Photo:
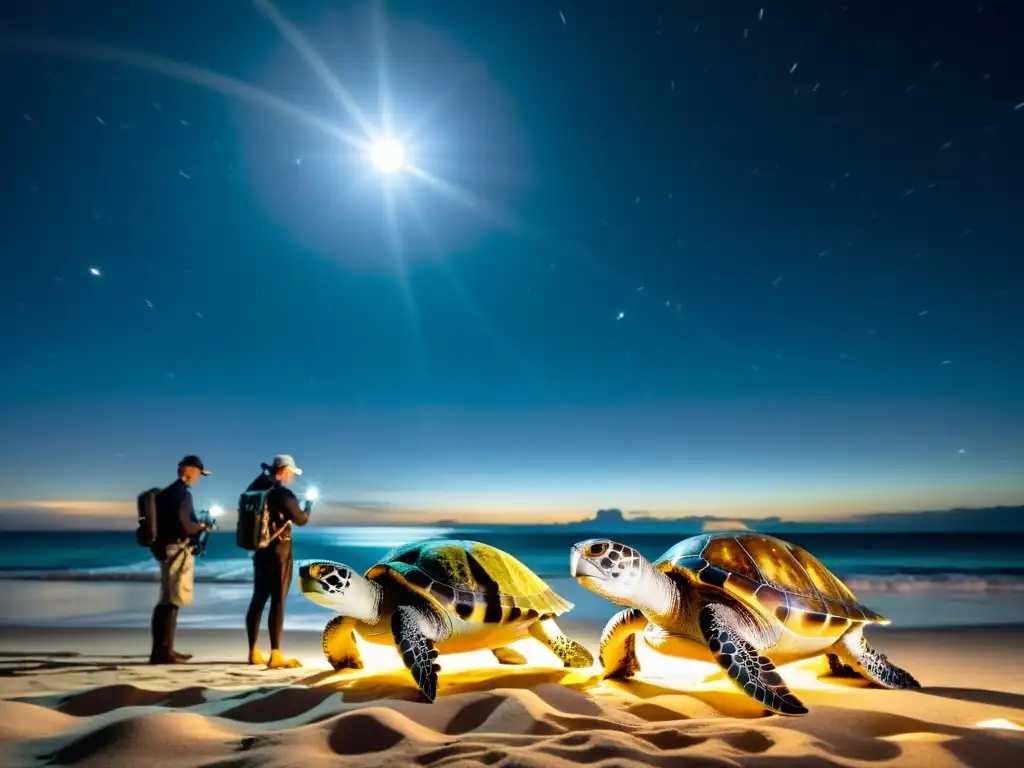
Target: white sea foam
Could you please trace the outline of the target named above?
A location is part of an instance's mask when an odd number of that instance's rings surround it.
[[[842,576],[844,582],[856,595],[883,594],[908,594],[937,591],[952,591],[962,593],[1024,593],[1024,574],[995,574],[947,573],[938,572],[909,574],[901,573],[881,575],[851,574]],[[69,582],[154,582],[159,580],[159,565],[151,558],[127,565],[95,568],[40,571],[36,570],[0,571],[0,579],[58,581]],[[239,558],[222,560],[196,560],[196,581],[200,583],[242,584],[252,582],[252,560]],[[566,578],[567,572],[543,567],[537,570],[539,576],[547,580]]]

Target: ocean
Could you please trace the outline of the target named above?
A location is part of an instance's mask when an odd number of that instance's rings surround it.
[[[901,627],[1024,623],[1024,533],[799,533],[784,536],[813,553],[846,582],[860,600]],[[135,544],[133,531],[121,532],[8,532],[0,537],[0,625],[63,627],[147,626],[157,594],[158,566],[151,556]],[[568,547],[589,535],[562,527],[444,527],[301,528],[295,532],[295,560],[319,558],[341,561],[362,572],[396,546],[416,539],[439,537],[471,539],[495,545],[522,560],[576,606],[567,619],[601,624],[617,609],[581,587],[568,576]],[[180,626],[223,628],[241,627],[251,588],[251,555],[235,547],[233,532],[214,531],[205,556],[197,561],[196,602],[180,613]],[[286,629],[321,629],[331,613],[301,597],[294,583],[287,605]],[[685,535],[642,533],[615,535],[654,559]]]

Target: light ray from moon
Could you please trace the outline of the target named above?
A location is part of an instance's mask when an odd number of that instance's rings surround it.
[[[384,135],[389,136],[394,134],[393,116],[388,68],[388,59],[384,26],[384,19],[379,2],[373,2],[371,11],[373,34],[373,41],[375,53],[378,93],[378,99]]]
[[[473,209],[493,223],[508,229],[517,229],[516,225],[507,214],[491,207],[482,199],[453,183],[444,180],[419,167],[407,164],[406,169],[412,175],[437,191],[469,208]]]
[[[311,127],[320,130],[365,153],[370,145],[366,140],[344,131],[337,126],[283,99],[257,87],[234,78],[199,67],[152,54],[114,48],[88,43],[65,41],[44,37],[2,36],[0,40],[0,48],[17,48],[58,55],[105,61],[159,74],[182,81],[196,84],[227,96],[233,96],[274,109]]]
[[[290,45],[306,62],[320,78],[323,83],[339,101],[351,117],[355,120],[366,137],[370,139],[374,135],[372,126],[360,109],[351,94],[329,68],[307,39],[291,22],[287,20],[269,0],[254,0],[254,4],[274,25]]]

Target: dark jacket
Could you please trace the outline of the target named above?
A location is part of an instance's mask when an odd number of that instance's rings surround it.
[[[157,545],[164,546],[171,543],[184,541],[201,529],[201,525],[195,520],[193,500],[189,487],[184,481],[179,479],[159,492],[155,500],[157,521]]]
[[[272,537],[290,522],[294,525],[303,526],[307,524],[309,517],[300,504],[295,494],[289,489],[282,485],[269,474],[264,473],[251,482],[246,491],[272,489],[267,497],[267,502],[269,522],[269,532]],[[269,547],[275,547],[282,543],[291,546],[291,526],[288,527],[275,538]]]

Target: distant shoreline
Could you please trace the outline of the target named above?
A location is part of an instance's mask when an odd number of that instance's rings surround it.
[[[869,525],[786,522],[737,528],[706,529],[695,525],[691,519],[660,521],[649,520],[637,521],[627,520],[616,525],[604,524],[588,521],[569,523],[534,523],[524,524],[460,523],[452,521],[439,521],[427,523],[395,523],[387,524],[362,522],[319,524],[313,519],[309,527],[321,531],[330,531],[413,528],[422,530],[443,529],[454,531],[470,531],[483,530],[505,533],[525,532],[574,533],[612,536],[619,534],[673,534],[680,537],[725,531],[747,531],[784,537],[789,534],[823,535],[828,534],[886,535],[901,534],[956,535],[1024,535],[1024,506],[1020,510],[1021,520],[1015,525],[995,526],[975,525],[915,527],[893,523]],[[94,528],[68,527],[30,527],[7,526],[0,523],[0,533],[20,534],[33,536],[51,534],[133,534],[134,526]],[[226,525],[213,533],[218,536],[234,533]]]

